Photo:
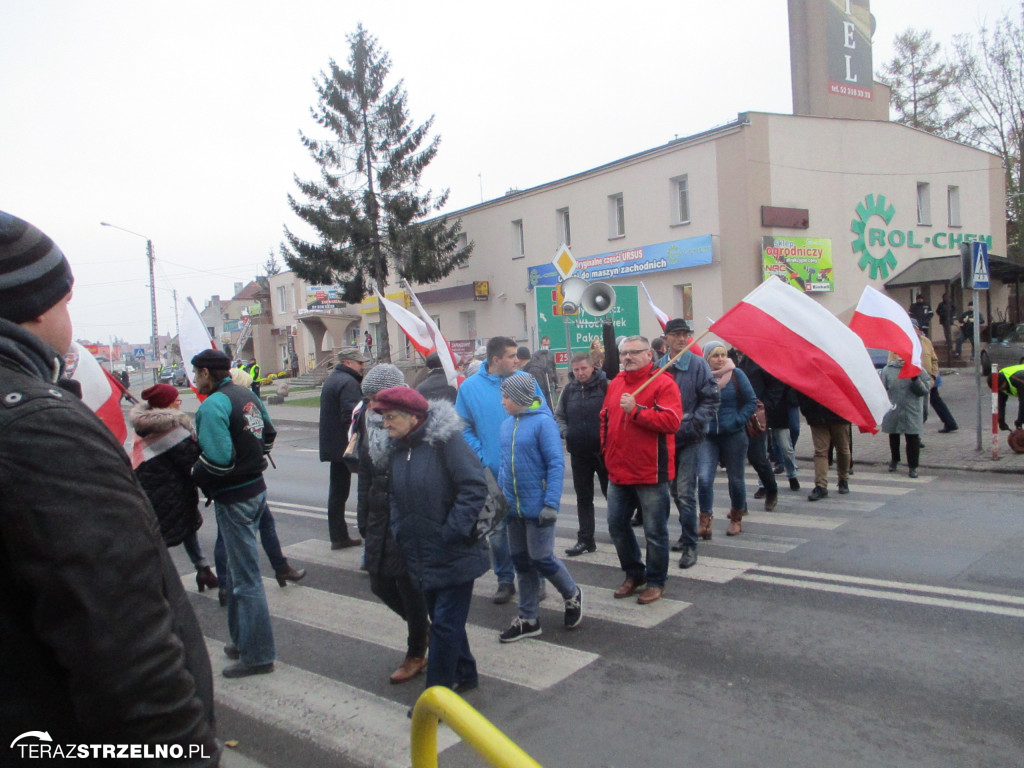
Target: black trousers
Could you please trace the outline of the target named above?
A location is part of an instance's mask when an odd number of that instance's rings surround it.
[[[607,498],[608,475],[601,454],[596,451],[585,453],[571,453],[570,458],[574,489],[577,496],[577,510],[579,525],[577,540],[589,545],[595,543],[594,473],[597,473],[602,493]]]
[[[407,623],[408,630],[407,649],[408,655],[419,658],[425,657],[429,630],[429,622],[427,606],[424,595],[415,588],[407,574],[396,577],[387,577],[370,574],[370,585],[372,593]]]
[[[910,469],[915,469],[919,466],[920,444],[920,435],[916,434],[905,434],[907,460],[907,464]],[[892,462],[900,463],[900,433],[889,434],[890,451]]]
[[[328,522],[330,539],[332,543],[344,542],[350,539],[348,528],[345,519],[345,507],[350,493],[351,483],[351,472],[346,464],[342,461],[330,462],[330,473],[328,503]]]

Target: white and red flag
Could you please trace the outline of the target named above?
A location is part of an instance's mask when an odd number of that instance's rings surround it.
[[[641,280],[640,286],[646,297],[648,303],[659,323],[663,332],[670,318],[665,312],[655,305],[644,283]]]
[[[899,304],[872,287],[866,285],[849,325],[850,329],[862,339],[866,347],[888,350],[900,356],[904,363],[898,378],[912,378],[922,371],[921,363],[922,345],[908,314]]]
[[[184,365],[189,384],[193,391],[197,392],[192,376],[192,369],[190,362],[193,357],[206,349],[218,349],[211,336],[206,325],[190,296],[183,305],[179,328],[179,348]]]
[[[122,384],[107,372],[86,348],[74,341],[65,357],[65,371],[68,377],[78,382],[82,390],[82,400],[106,425],[122,445],[126,441],[128,433],[120,402],[125,389]]]
[[[375,293],[381,305],[387,313],[399,326],[415,349],[424,357],[436,351],[438,354],[448,382],[451,386],[458,387],[458,373],[454,356],[447,342],[430,316],[423,308],[414,292],[407,286],[406,288],[419,313],[419,317],[400,305],[387,299],[375,288]]]
[[[884,415],[891,407],[887,394],[861,339],[827,310],[811,298],[777,278],[771,276],[711,326],[710,330],[742,351],[772,375],[818,401],[838,415],[865,431],[876,432]]]

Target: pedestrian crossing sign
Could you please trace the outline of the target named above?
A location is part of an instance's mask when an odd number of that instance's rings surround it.
[[[988,290],[990,287],[990,277],[988,251],[987,242],[971,242],[971,251],[973,270],[972,288],[975,290]]]

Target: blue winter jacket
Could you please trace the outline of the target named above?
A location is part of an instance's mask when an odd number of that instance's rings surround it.
[[[735,433],[745,429],[746,423],[755,412],[757,399],[754,390],[745,374],[737,368],[732,371],[732,380],[724,387],[719,390],[721,399],[718,411],[708,422],[707,434],[715,435]]]
[[[498,481],[509,503],[509,515],[537,519],[542,508],[546,506],[559,509],[564,473],[564,458],[559,430],[548,407],[543,404],[506,420],[500,429],[501,463]]]
[[[457,413],[465,423],[463,436],[485,466],[497,477],[500,469],[501,452],[499,435],[502,423],[509,417],[502,404],[500,388],[503,377],[488,373],[486,361],[477,373],[465,380],[459,388],[456,401]],[[544,397],[539,385],[535,385],[535,395],[540,398]],[[512,375],[526,375],[523,371]]]

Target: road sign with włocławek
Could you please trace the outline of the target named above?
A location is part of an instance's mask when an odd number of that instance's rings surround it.
[[[564,280],[571,276],[576,269],[578,263],[567,245],[562,244],[559,248],[551,262],[555,268],[562,280]]]
[[[616,305],[606,316],[593,316],[581,309],[576,314],[568,316],[571,348],[574,353],[588,351],[592,339],[602,339],[602,324],[606,321],[614,324],[616,336],[627,336],[640,334],[640,318],[637,286],[615,285]],[[538,286],[535,291],[537,306],[537,339],[547,336],[554,342],[552,346],[556,349],[556,364],[559,368],[568,367],[568,355],[564,348],[565,328],[561,307],[564,297],[561,291],[561,285],[551,286]]]

